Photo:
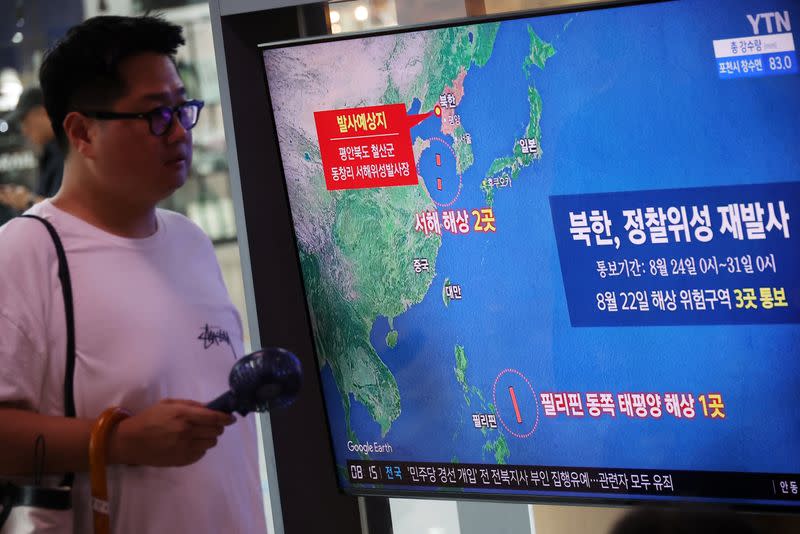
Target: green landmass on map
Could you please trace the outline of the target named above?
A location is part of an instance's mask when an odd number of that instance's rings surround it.
[[[528,30],[530,41],[530,52],[523,64],[523,70],[528,77],[530,74],[530,68],[533,64],[543,71],[546,61],[556,53],[555,49],[552,44],[545,42],[538,36],[529,24]]]
[[[516,157],[506,156],[494,160],[487,173],[489,175],[494,175],[503,170],[512,166],[516,161]]]
[[[457,171],[458,173],[463,174],[474,162],[474,157],[471,144],[467,143],[464,138],[466,131],[461,124],[455,128],[454,137],[453,149],[456,155]]]
[[[492,208],[494,199],[495,189],[493,186],[489,184],[489,178],[484,178],[481,183],[481,191],[484,193],[486,205]]]
[[[412,149],[414,154],[415,161],[418,161],[422,152],[430,147],[431,142],[428,138],[424,140],[418,136],[414,142]]]
[[[487,201],[487,205],[491,206],[494,198],[494,188],[488,185],[486,180],[505,173],[509,174],[512,180],[517,179],[521,171],[542,157],[540,121],[542,110],[542,101],[539,93],[535,86],[529,86],[528,90],[529,110],[529,121],[522,137],[537,139],[537,150],[535,154],[530,153],[524,154],[518,141],[513,148],[513,156],[505,156],[495,159],[491,165],[481,186]]]
[[[464,393],[465,403],[468,409],[472,407],[474,399],[477,399],[476,406],[480,406],[481,413],[487,413],[496,414],[495,406],[491,403],[486,404],[482,391],[475,386],[468,383],[466,376],[468,360],[465,348],[461,345],[455,345],[454,350],[455,364],[454,371],[456,378]],[[487,438],[482,450],[483,454],[494,454],[496,464],[506,464],[510,455],[510,450],[504,436],[496,429],[488,429],[484,427],[480,429],[483,436]],[[490,433],[498,436],[494,439],[489,438]],[[454,441],[458,439],[458,434],[453,437]],[[473,425],[468,425],[471,430]]]
[[[466,381],[466,376],[467,360],[464,347],[460,345],[455,345],[455,355],[456,365],[454,369],[456,377],[464,392],[468,392],[469,387]]]
[[[389,348],[395,348],[397,344],[398,338],[398,332],[395,330],[391,330],[387,333],[386,338],[386,343]]]
[[[382,102],[387,104],[392,103],[398,103],[402,101],[401,96],[398,89],[395,84],[390,75],[388,75],[386,89],[381,99]]]
[[[345,295],[321,264],[319,259],[333,253],[308,254],[301,250],[301,262],[318,331],[324,334],[317,337],[321,364],[329,364],[342,397],[349,439],[356,439],[350,424],[351,398],[363,404],[377,423],[383,437],[401,412],[400,395],[395,378],[371,345],[369,335],[376,317],[385,316],[391,321],[424,298],[435,274],[435,264],[441,239],[437,234],[427,235],[414,231],[415,214],[431,208],[430,198],[422,186],[342,191],[336,194],[336,214],[333,229],[333,243],[350,263],[353,295]],[[414,258],[429,258],[430,271],[417,274],[412,267]]]
[[[330,215],[333,225],[330,241],[319,240],[317,249],[300,251],[302,267],[315,328],[315,338],[321,365],[329,364],[344,408],[348,439],[357,440],[350,418],[352,401],[364,404],[384,437],[401,413],[401,398],[396,379],[370,343],[370,333],[377,318],[383,316],[389,320],[390,331],[385,340],[387,346],[394,347],[402,332],[391,326],[394,319],[421,301],[427,293],[434,277],[441,236],[415,231],[415,215],[436,208],[424,185],[351,190],[332,192],[325,190],[323,176],[313,178],[320,188],[304,198],[304,209]],[[427,38],[420,75],[401,91],[392,75],[393,64],[391,55],[381,70],[386,73],[386,86],[380,103],[405,103],[408,109],[416,98],[420,101],[420,113],[431,111],[445,87],[451,86],[461,70],[468,74],[472,66],[484,66],[492,54],[499,23],[433,30]],[[459,172],[464,172],[474,161],[471,146],[461,140],[465,132],[463,127],[457,130],[453,148],[457,155]],[[414,258],[427,258],[430,270],[417,274],[412,267]],[[416,159],[430,144],[430,140],[417,140],[414,152]],[[397,37],[394,53],[401,53],[404,46],[402,35]],[[310,156],[319,162],[318,150]]]
[[[400,397],[395,378],[370,346],[368,334],[364,336],[364,329],[355,327],[364,321],[357,310],[335,290],[335,286],[325,279],[329,277],[321,270],[318,258],[300,250],[301,263],[308,290],[308,299],[315,303],[312,313],[318,326],[314,334],[321,363],[330,365],[333,377],[341,391],[349,392],[341,397],[346,418],[348,439],[357,440],[350,423],[351,396],[366,406],[372,416],[382,429],[387,428],[400,412]],[[343,329],[342,324],[353,325]],[[325,335],[317,334],[324,331]]]
[[[530,165],[536,160],[541,158],[541,149],[540,142],[541,136],[540,123],[542,108],[542,102],[540,94],[534,86],[530,86],[528,91],[529,111],[530,109],[529,121],[525,133],[525,138],[533,138],[537,140],[538,151],[534,154],[524,154],[520,145],[517,143],[514,148],[515,166],[512,166],[512,178],[517,179],[520,169]]]
[[[496,189],[488,184],[488,179],[507,173],[513,181],[517,179],[521,171],[542,157],[541,136],[540,124],[542,109],[542,101],[541,96],[535,86],[531,85],[528,89],[529,115],[529,121],[521,138],[536,139],[537,145],[537,150],[535,154],[524,154],[518,141],[514,145],[511,155],[503,156],[495,159],[490,166],[480,186],[488,206],[492,206]],[[555,54],[556,50],[552,45],[543,41],[529,25],[528,30],[530,38],[530,53],[523,63],[523,69],[528,75],[531,64],[544,70],[546,61]]]
[[[357,296],[351,304],[361,315],[370,319],[370,328],[378,314],[387,317],[390,323],[412,305],[420,302],[426,293],[435,273],[435,262],[442,239],[438,234],[426,234],[415,231],[415,215],[431,208],[430,199],[423,186],[414,187],[392,187],[343,191],[337,203],[337,212],[333,229],[334,242],[351,264]],[[417,274],[412,267],[414,258],[428,258],[430,271]]]
[[[500,23],[491,23],[472,26],[447,28],[434,31],[426,47],[422,74],[413,85],[408,95],[400,95],[409,107],[414,98],[419,99],[421,113],[431,111],[438,102],[440,96],[446,87],[452,87],[462,70],[469,76],[469,71],[472,66],[484,66],[491,56]],[[456,156],[457,171],[462,175],[475,162],[471,144],[464,141],[465,129],[460,125],[454,130],[452,146]],[[388,89],[383,96],[393,95]]]
[[[382,104],[404,102],[410,108],[414,99],[420,100],[420,113],[431,111],[438,102],[445,87],[451,87],[462,71],[469,73],[471,66],[484,66],[491,56],[499,27],[499,23],[472,26],[448,28],[433,31],[426,47],[422,73],[412,85],[407,94],[401,94],[391,74],[387,75],[386,89],[381,99]],[[457,172],[462,175],[475,163],[471,144],[466,142],[464,137],[467,132],[461,124],[454,129],[452,147],[455,153]],[[398,40],[390,60],[402,47],[402,41]],[[390,72],[390,66],[388,60],[383,69]]]
[[[449,306],[450,301],[451,301],[450,297],[446,294],[446,288],[450,286],[451,284],[450,280],[449,278],[445,278],[442,289],[442,299],[445,306],[445,307]]]
[[[508,444],[504,436],[501,433],[496,440],[487,442],[484,446],[484,452],[489,453],[494,453],[496,464],[506,464],[510,455]]]
[[[438,102],[443,89],[451,85],[462,69],[468,72],[473,64],[480,67],[487,63],[492,54],[499,23],[446,28],[435,30],[426,48],[423,71],[411,91],[414,96],[420,99],[422,112],[431,111]],[[473,37],[470,42],[470,33]]]

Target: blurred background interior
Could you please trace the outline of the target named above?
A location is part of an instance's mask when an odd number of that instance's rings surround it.
[[[178,65],[190,97],[203,99],[206,107],[194,132],[194,157],[190,182],[165,203],[165,207],[185,214],[205,230],[214,243],[232,299],[242,314],[247,339],[248,329],[234,214],[229,181],[226,148],[208,2],[201,0],[0,0],[0,155],[0,184],[19,184],[33,188],[36,177],[37,153],[24,139],[18,125],[4,119],[15,107],[24,88],[37,84],[37,73],[45,50],[63,35],[69,27],[96,15],[139,15],[147,12],[159,13],[167,19],[183,26],[187,44],[179,50]],[[478,16],[588,2],[569,0],[349,0],[329,2],[329,33],[336,34],[473,16]],[[459,525],[455,502],[391,499],[394,533],[461,534],[465,525]],[[624,508],[584,508],[553,506],[537,507],[534,515],[535,533],[606,533],[624,512]],[[521,508],[533,511],[524,505],[504,505],[512,515]],[[0,223],[6,214],[0,211]]]

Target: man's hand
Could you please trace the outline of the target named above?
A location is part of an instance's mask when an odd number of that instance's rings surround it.
[[[165,399],[140,413],[123,420],[112,434],[110,441],[110,463],[172,467],[189,465],[201,459],[209,449],[217,445],[217,438],[223,433],[224,427],[236,422],[233,416],[209,409],[197,402],[185,400]]]
[[[0,187],[0,203],[8,206],[18,211],[26,210],[32,203],[36,201],[35,195],[28,189],[24,186],[20,185],[4,185]]]

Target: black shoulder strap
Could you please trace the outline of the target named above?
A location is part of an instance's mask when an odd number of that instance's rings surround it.
[[[64,410],[65,416],[74,418],[76,416],[73,385],[76,357],[75,350],[75,333],[73,299],[72,287],[66,255],[61,241],[57,232],[50,222],[43,218],[35,215],[25,214],[24,217],[38,220],[46,227],[53,241],[57,254],[59,266],[58,273],[62,288],[65,309],[67,338],[66,361],[64,384]],[[74,473],[68,473],[62,482],[63,486],[72,486],[74,479]]]

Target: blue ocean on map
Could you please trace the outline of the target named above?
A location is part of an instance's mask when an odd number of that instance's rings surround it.
[[[799,332],[796,325],[573,328],[570,323],[549,202],[550,195],[797,181],[800,155],[787,147],[800,145],[798,82],[796,76],[719,80],[711,41],[747,33],[745,13],[758,10],[759,2],[737,2],[724,18],[705,19],[701,3],[688,1],[502,22],[490,60],[482,67],[473,66],[465,77],[465,96],[455,111],[472,137],[474,164],[463,174],[460,195],[447,209],[478,209],[488,207],[479,185],[495,158],[509,156],[529,121],[528,87],[533,85],[541,96],[541,159],[524,169],[510,187],[496,189],[493,206],[497,232],[456,235],[444,232],[431,287],[423,301],[392,321],[400,336],[395,349],[386,346],[389,321],[379,316],[372,329],[371,342],[398,381],[403,411],[385,437],[364,406],[352,402],[351,423],[360,441],[390,442],[393,452],[376,460],[495,462],[495,454],[484,447],[505,435],[509,464],[800,472],[800,432],[791,403],[800,388]],[[626,418],[546,418],[521,376],[538,392],[722,392],[727,419]],[[435,141],[418,166],[434,199],[442,204],[456,190],[453,155]],[[528,437],[516,437],[502,428],[483,433],[472,426],[472,414],[493,412],[493,385],[503,372],[496,398],[498,412],[512,430],[537,427]],[[532,65],[528,77],[522,67],[530,48],[528,26],[557,50],[542,69]],[[332,420],[344,421],[344,412],[328,368],[322,374]],[[412,138],[453,140],[441,134],[439,121],[430,118],[412,130]],[[467,359],[466,383],[480,392],[464,391],[456,378],[455,346],[463,346]],[[463,299],[444,303],[441,292],[446,279],[461,286]],[[508,379],[514,376],[522,422],[517,421],[509,398]],[[331,426],[336,445],[347,442],[343,424]],[[446,171],[435,167],[433,151],[442,154]],[[410,113],[425,112],[416,100]],[[443,177],[444,185],[440,192],[436,180]],[[758,434],[757,446],[748,436]]]

